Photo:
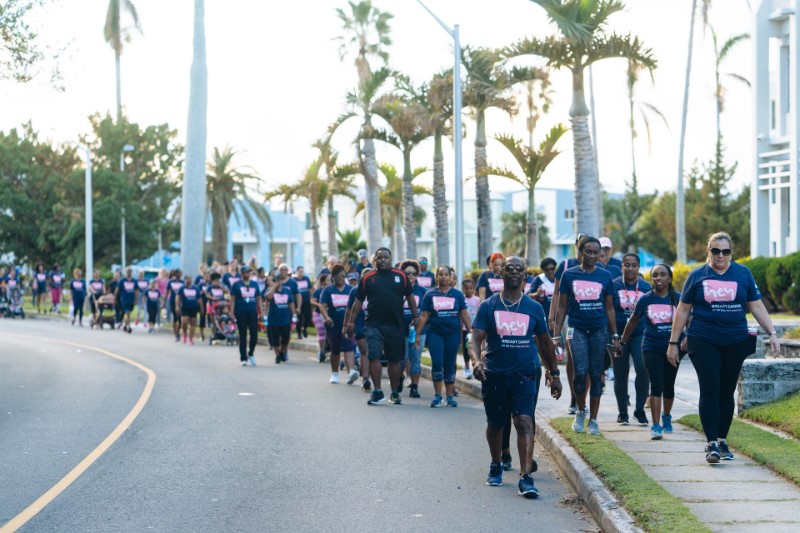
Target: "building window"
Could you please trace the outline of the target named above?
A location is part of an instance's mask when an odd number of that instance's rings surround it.
[[[565,209],[564,214],[564,219],[567,220],[574,220],[575,218],[575,209]]]
[[[775,189],[771,189],[770,192],[771,202],[774,206],[776,203],[776,193]]]
[[[239,260],[241,262],[243,262],[243,258],[244,252],[243,245],[239,244],[234,244],[233,249],[233,256]]]

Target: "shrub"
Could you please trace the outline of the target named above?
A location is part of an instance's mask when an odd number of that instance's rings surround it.
[[[736,261],[740,264],[747,267],[751,272],[755,280],[757,285],[761,291],[765,301],[768,306],[768,311],[775,312],[780,310],[780,300],[774,299],[769,291],[769,285],[767,277],[767,271],[769,267],[776,259],[767,257],[756,257],[751,259],[749,258],[742,259]]]
[[[779,302],[788,310],[794,313],[800,313],[800,251],[780,258],[774,258],[769,264],[766,271],[767,287],[769,294],[775,302]]]
[[[796,327],[786,331],[783,336],[783,338],[794,339],[800,339],[800,327]]]
[[[673,286],[677,291],[681,291],[684,284],[690,272],[699,265],[689,265],[678,263],[670,266],[673,272]],[[646,269],[642,271],[644,278],[648,283],[652,283],[650,272],[650,269]]]

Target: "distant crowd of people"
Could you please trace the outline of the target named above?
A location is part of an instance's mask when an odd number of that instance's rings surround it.
[[[638,254],[626,253],[616,260],[610,239],[578,234],[575,257],[561,262],[545,257],[534,276],[523,258],[494,253],[486,259],[487,269],[475,280],[466,275],[459,285],[456,270],[443,264],[431,272],[427,257],[397,261],[388,248],[358,252],[358,260],[344,264],[332,255],[312,281],[301,267],[282,264],[268,271],[252,262],[201,265],[196,276],[163,270],[151,281],[129,269],[106,281],[96,272],[86,281],[78,268],[68,280],[56,264],[48,271],[38,262],[29,285],[36,311],[60,313],[64,288],[71,294],[72,323],[82,327],[84,305],[88,301],[92,327],[113,326],[130,333],[140,321],[153,333],[163,319],[171,323],[175,342],[193,344],[197,330],[202,340],[238,344],[240,365],[255,366],[258,332],[265,331],[277,364],[287,363],[292,330],[300,340],[315,328],[319,363],[330,362],[330,384],[337,384],[344,369],[348,386],[361,379],[361,388],[370,395],[367,405],[400,404],[406,387],[410,398],[419,399],[422,348],[428,348],[434,392],[430,407],[458,406],[455,386],[458,354],[462,354],[464,378],[480,380],[487,421],[486,437],[491,457],[487,485],[501,485],[503,472],[512,469],[510,438],[512,424],[516,430],[520,464],[519,494],[532,499],[538,495],[532,476],[538,466],[533,458],[536,404],[543,375],[554,399],[562,395],[559,361],[565,360],[574,431],[600,435],[598,415],[606,368],[613,368],[618,424],[629,425],[628,376],[632,365],[636,373],[633,416],[657,441],[673,431],[671,415],[678,366],[688,352],[700,382],[700,416],[708,441],[705,452],[708,463],[734,459],[726,440],[733,416],[733,391],[744,359],[755,351],[755,337],[745,321],[748,310],[770,336],[773,351],[779,343],[751,272],[732,260],[732,238],[722,231],[708,238],[708,262],[691,272],[680,293],[673,288],[671,267],[660,263],[649,271],[652,284],[642,279]],[[0,297],[20,289],[18,274],[0,270]],[[387,398],[381,383],[383,365],[387,367],[390,391]],[[648,400],[653,418],[651,425],[644,410]]]

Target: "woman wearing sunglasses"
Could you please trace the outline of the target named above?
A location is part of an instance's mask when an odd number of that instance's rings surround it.
[[[401,377],[400,388],[401,393],[406,372],[411,382],[409,393],[410,398],[421,398],[418,390],[421,368],[421,354],[426,342],[427,329],[422,329],[420,334],[412,333],[411,325],[413,318],[408,302],[404,300],[403,314],[405,327],[409,334],[406,343],[406,357],[404,363],[404,373]],[[414,259],[403,261],[400,265],[400,269],[405,273],[412,285],[412,294],[418,309],[428,289],[419,285],[418,280],[421,271],[419,263]]]
[[[771,320],[761,300],[762,296],[751,273],[747,268],[732,261],[732,241],[727,233],[719,232],[709,236],[707,264],[692,271],[684,284],[678,308],[672,326],[667,355],[669,362],[674,366],[679,365],[679,337],[691,313],[687,337],[688,353],[698,377],[700,391],[699,414],[708,443],[705,451],[707,463],[718,463],[721,459],[732,460],[733,456],[726,442],[734,411],[733,395],[744,359],[755,352],[756,334],[749,331],[746,316],[748,309],[762,328],[768,332],[772,351],[776,353],[780,346]]]

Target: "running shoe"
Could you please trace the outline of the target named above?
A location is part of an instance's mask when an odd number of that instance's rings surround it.
[[[288,363],[288,352],[282,352],[281,357],[282,362],[286,363],[287,361]]]
[[[464,375],[465,379],[469,380],[473,379],[473,374],[471,370],[467,368],[465,368],[464,371]]]
[[[609,368],[606,372],[606,379],[610,381],[614,381],[614,372],[613,368]]]
[[[369,393],[371,390],[371,383],[369,378],[363,380],[361,388],[365,393]]]
[[[492,462],[490,465],[489,473],[487,478],[486,485],[491,486],[502,486],[502,481],[503,467],[501,463],[496,463]]]
[[[438,394],[436,394],[430,405],[430,407],[435,408],[441,407],[443,402],[442,400],[442,396]]]
[[[575,413],[575,419],[573,423],[572,428],[575,432],[580,433],[584,433],[584,426],[586,419],[586,412],[582,410]]]
[[[721,459],[726,460],[733,460],[735,455],[731,452],[726,440],[720,438],[719,443],[719,447],[720,455]]]
[[[617,423],[620,425],[628,425],[629,423],[629,418],[627,414],[619,414],[617,419]]]
[[[534,459],[532,459],[531,468],[531,472],[534,473],[538,471],[538,464],[536,460]]]
[[[633,416],[637,421],[639,424],[645,426],[649,424],[649,423],[648,419],[644,410],[634,410],[633,415]]]
[[[601,435],[601,434],[597,420],[593,419],[590,419],[587,425],[587,433],[593,435]]]
[[[186,344],[187,344],[187,337],[185,334],[183,337],[183,343]],[[125,330],[124,331],[128,332],[127,331],[127,327],[123,329]]]
[[[399,385],[398,389],[397,390],[398,393],[402,393],[404,388],[404,382],[406,378],[407,377],[403,374],[401,374]]]
[[[276,354],[275,360],[275,364],[280,364],[281,362],[281,358],[280,354]]]
[[[370,398],[367,403],[370,405],[381,405],[386,402],[386,398],[381,390],[373,390]]]
[[[194,345],[195,344],[193,340],[194,339],[189,339],[189,343],[190,345]],[[255,366],[255,364],[253,361],[253,366]],[[252,362],[252,357],[251,360]]]
[[[359,375],[358,371],[354,369],[352,369],[349,374],[348,376],[347,383],[349,385],[351,385],[358,379]]]
[[[457,389],[454,389],[453,394],[454,398],[455,397],[459,396],[459,393]]]
[[[672,419],[672,415],[662,415],[662,429],[664,433],[670,434],[673,432]]]
[[[177,334],[175,337],[175,342],[180,342],[180,338]]]
[[[330,379],[330,383],[333,384],[338,384],[339,382],[339,377],[338,372],[333,372],[331,375]]]
[[[251,366],[256,366],[256,361],[253,355],[250,355],[249,358],[249,362]],[[193,342],[192,343],[193,345]]]
[[[502,454],[501,458],[502,466],[504,471],[510,471],[512,468],[512,456],[509,454]]]
[[[706,461],[711,464],[715,464],[719,463],[721,458],[719,445],[715,442],[711,442],[706,446],[705,451],[706,457]]]
[[[521,474],[520,479],[518,483],[518,494],[528,499],[534,499],[538,497],[539,493],[535,486],[531,474]]]
[[[326,355],[324,351],[320,351],[319,353],[318,351],[318,362],[321,363],[325,363],[326,359]]]
[[[241,361],[241,366],[246,367],[244,366],[248,366],[248,362],[246,361]]]
[[[402,402],[400,395],[397,391],[395,391],[390,394],[389,402],[395,405],[399,405],[403,403]]]
[[[575,398],[572,398],[571,402],[568,408],[568,414],[572,415],[576,415],[577,409]]]
[[[457,402],[454,398],[453,396],[448,396],[446,399],[446,404],[451,407],[458,407],[458,403]]]
[[[413,384],[409,386],[409,390],[410,388],[409,397],[414,398],[419,398],[421,397],[418,391],[418,386]]]
[[[661,440],[663,437],[663,431],[661,426],[657,424],[653,424],[651,427],[651,440]]]

